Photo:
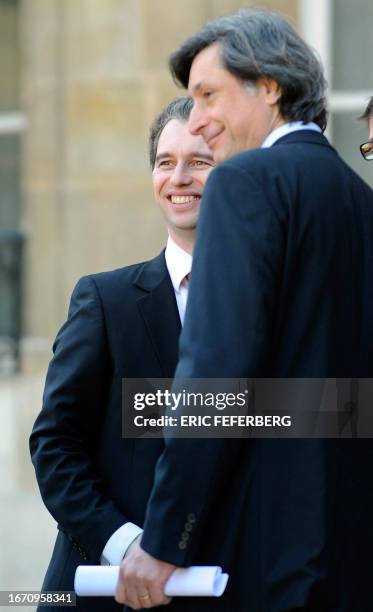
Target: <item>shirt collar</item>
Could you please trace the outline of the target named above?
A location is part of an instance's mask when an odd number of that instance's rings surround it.
[[[165,251],[165,255],[166,265],[175,291],[179,291],[181,282],[182,282],[186,275],[190,273],[192,264],[192,256],[175,243],[169,235]]]
[[[266,148],[270,147],[278,140],[282,137],[290,133],[301,130],[308,130],[317,132],[322,133],[321,129],[316,123],[312,122],[304,123],[300,121],[294,122],[286,123],[273,130],[265,139],[260,148]]]

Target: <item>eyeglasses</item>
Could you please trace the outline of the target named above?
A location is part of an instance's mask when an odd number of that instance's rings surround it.
[[[371,140],[360,145],[360,149],[361,153],[365,160],[369,161],[373,160],[373,140]]]

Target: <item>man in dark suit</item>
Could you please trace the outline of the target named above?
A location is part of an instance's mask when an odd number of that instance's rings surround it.
[[[278,14],[260,10],[246,10],[207,24],[171,57],[172,74],[189,92],[195,101],[189,122],[191,133],[202,135],[220,164],[211,174],[204,193],[192,270],[190,295],[180,347],[180,358],[174,385],[178,388],[177,378],[332,378],[371,377],[373,372],[373,192],[342,160],[323,135],[326,124],[325,81],[319,60],[287,21]],[[229,524],[215,536],[222,543],[238,529],[242,555],[234,567],[241,587],[240,597],[249,612],[370,612],[373,599],[371,576],[373,541],[371,522],[373,500],[371,470],[373,456],[371,440],[289,440],[251,439],[238,441],[236,446],[246,450],[247,506],[240,525]],[[141,546],[132,557],[122,561],[116,597],[123,602],[136,601],[139,592],[149,592],[149,605],[158,600],[168,573],[176,566],[189,565],[204,529],[211,523],[226,493],[226,485],[240,467],[232,450],[223,440],[180,440],[170,437],[158,462],[154,484],[146,514]],[[195,514],[193,528],[184,539],[187,513]]]
[[[155,120],[150,131],[150,158],[155,198],[164,215],[169,235],[166,250],[152,260],[109,272],[83,277],[74,289],[67,321],[60,330],[54,345],[54,356],[48,369],[42,409],[36,420],[30,440],[31,453],[42,497],[48,509],[58,524],[59,532],[42,590],[73,590],[74,571],[80,563],[118,565],[141,531],[147,502],[153,481],[155,464],[164,447],[161,439],[122,439],[122,378],[172,378],[177,361],[178,341],[188,290],[185,277],[189,272],[202,191],[213,164],[212,154],[201,137],[189,134],[187,123],[192,105],[191,98],[178,98],[167,106]],[[77,609],[83,611],[123,609],[111,598],[78,598]],[[184,610],[175,599],[175,610]]]

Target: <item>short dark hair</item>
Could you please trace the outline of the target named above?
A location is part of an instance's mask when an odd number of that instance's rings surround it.
[[[185,41],[178,50],[170,56],[170,69],[175,81],[186,88],[188,84],[190,69],[194,59],[200,51],[216,42],[221,43],[221,57],[223,66],[230,72],[243,82],[256,83],[263,77],[271,78],[279,84],[282,92],[279,107],[283,118],[291,121],[316,122],[324,131],[327,121],[325,92],[326,83],[321,62],[314,52],[299,35],[291,24],[279,13],[263,9],[243,9],[234,14],[211,21],[204,25],[200,31]]]
[[[172,100],[160,113],[153,121],[150,128],[149,139],[149,151],[150,165],[153,170],[154,167],[159,139],[162,132],[168,122],[174,119],[186,122],[188,121],[193,104],[193,100],[188,96],[181,97],[178,97]]]
[[[369,100],[369,101],[363,113],[359,118],[359,119],[368,121],[368,123],[372,117],[373,119],[373,95]]]

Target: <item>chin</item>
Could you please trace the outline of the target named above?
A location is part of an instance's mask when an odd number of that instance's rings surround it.
[[[180,231],[195,231],[197,226],[197,224],[196,220],[193,220],[193,221],[182,223],[184,224],[175,224],[175,228]]]
[[[235,153],[231,151],[223,149],[218,149],[220,150],[215,150],[213,153],[214,163],[219,164],[232,157]]]

